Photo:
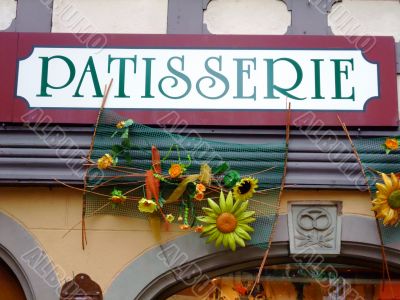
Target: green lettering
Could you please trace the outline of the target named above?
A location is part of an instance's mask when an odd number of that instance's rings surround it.
[[[218,63],[218,71],[222,71],[222,57],[220,56],[218,57],[209,57],[205,62],[205,68],[208,73],[214,76],[215,77],[209,76],[204,76],[199,79],[196,84],[196,89],[199,94],[204,97],[208,99],[218,99],[224,96],[225,96],[229,89],[229,82],[226,77],[219,72],[216,71],[210,67],[209,62],[212,60],[216,60]],[[200,86],[201,82],[205,80],[209,80],[211,81],[209,86],[208,87],[209,89],[213,88],[216,84],[216,82],[215,78],[219,79],[224,85],[225,86],[224,90],[220,95],[216,96],[208,96],[204,93],[201,91]]]
[[[311,98],[314,99],[325,99],[325,97],[322,97],[321,94],[321,83],[320,66],[320,62],[324,60],[322,59],[311,59],[312,62],[313,60],[314,66],[314,72],[315,90],[315,96]]]
[[[178,60],[181,64],[181,71],[184,71],[184,56],[178,57],[175,56],[170,58],[167,63],[167,67],[170,72],[177,77],[172,76],[166,76],[161,79],[158,85],[158,87],[160,91],[164,96],[169,98],[172,99],[180,99],[184,97],[190,92],[191,88],[191,82],[188,76],[187,76],[183,73],[175,69],[172,65],[172,61],[174,60]],[[178,96],[172,96],[166,93],[163,88],[163,83],[164,81],[169,79],[173,80],[173,83],[170,88],[172,89],[178,85],[178,80],[176,77],[180,78],[180,79],[184,81],[186,85],[186,91],[182,94]]]
[[[152,96],[151,93],[151,66],[152,60],[155,60],[155,58],[143,58],[143,61],[144,59],[146,65],[146,69],[145,74],[146,74],[145,83],[145,95],[143,96],[140,97],[142,98],[154,98],[153,94]]]
[[[251,98],[255,100],[256,100],[256,88],[257,87],[253,86],[253,94],[248,96],[244,96],[243,91],[243,73],[247,74],[247,79],[250,79],[250,65],[247,65],[247,67],[245,70],[243,64],[244,61],[248,61],[253,63],[253,69],[256,70],[256,58],[248,59],[236,59],[235,57],[234,61],[236,61],[237,65],[237,95],[233,98],[238,98],[247,99]]]
[[[54,89],[62,89],[69,85],[73,80],[75,76],[75,67],[72,61],[66,57],[64,56],[54,56],[50,57],[38,57],[42,59],[41,86],[40,91],[41,92],[35,96],[42,97],[51,97],[52,95],[47,92],[48,87],[49,88]],[[55,59],[59,59],[65,62],[67,65],[69,69],[69,77],[67,81],[64,85],[58,86],[51,85],[48,81],[48,77],[49,61]]]
[[[264,59],[267,64],[267,96],[263,99],[276,99],[280,98],[274,95],[274,90],[276,90],[282,94],[292,99],[299,100],[303,100],[307,97],[301,98],[302,97],[297,97],[288,92],[295,89],[299,86],[301,82],[303,77],[303,73],[301,68],[297,62],[289,58],[281,58],[276,60],[270,59]],[[291,64],[294,68],[296,72],[297,77],[295,83],[289,88],[283,88],[278,86],[274,84],[274,64],[280,61],[285,61]]]
[[[346,65],[343,71],[341,68],[341,62],[345,62],[350,63],[352,72],[354,69],[353,59],[332,59],[330,60],[334,63],[335,77],[335,97],[332,98],[335,99],[350,99],[355,100],[355,94],[354,87],[352,87],[352,92],[350,96],[343,96],[342,93],[342,89],[341,74],[345,74],[345,79],[348,79],[348,66]]]
[[[134,68],[134,72],[132,73],[136,74],[136,68],[137,54],[133,57],[129,58],[117,57],[111,57],[111,55],[108,55],[108,73],[110,73],[110,71],[111,63],[115,60],[119,61],[119,77],[118,94],[115,98],[128,98],[130,97],[125,94],[125,79],[126,61],[129,60],[133,62]]]
[[[95,91],[95,95],[92,96],[95,97],[103,97],[100,87],[96,70],[94,65],[93,58],[94,57],[90,56],[85,67],[74,95],[72,96],[75,97],[84,97],[79,92],[80,89],[83,81],[87,73],[90,73]]]

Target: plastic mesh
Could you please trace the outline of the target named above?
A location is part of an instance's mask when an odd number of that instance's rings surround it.
[[[144,187],[145,171],[150,169],[152,165],[152,156],[151,149],[154,145],[159,151],[161,158],[162,175],[167,177],[169,167],[175,163],[190,165],[185,174],[198,174],[201,165],[206,163],[214,170],[223,163],[227,163],[230,169],[238,171],[242,177],[251,176],[258,179],[257,193],[253,196],[248,209],[256,211],[256,221],[251,225],[256,229],[249,244],[265,244],[269,239],[277,214],[280,188],[284,171],[285,156],[286,150],[284,138],[277,138],[273,144],[241,144],[213,141],[186,135],[172,134],[165,129],[153,128],[135,123],[129,127],[130,153],[131,161],[119,157],[118,170],[100,170],[94,165],[89,168],[86,178],[85,213],[86,217],[98,214],[106,214],[130,217],[146,218],[146,214],[142,213],[138,210],[138,200],[145,196]],[[125,118],[109,111],[105,110],[100,116],[94,141],[91,159],[94,163],[106,153],[110,153],[113,146],[121,144],[121,138],[119,134],[111,138],[116,129],[116,124]],[[125,192],[133,190],[127,194],[129,200],[115,207],[110,206],[110,193],[115,187]],[[205,198],[212,198],[217,201],[219,197],[218,189],[223,176],[213,176],[212,189],[207,188]],[[191,214],[189,223],[194,223],[196,216],[204,215],[201,208],[208,205],[206,200],[201,201],[192,201]],[[164,214],[173,214],[177,223],[177,216],[182,214],[182,206],[179,201],[173,203],[165,204],[162,209]],[[177,186],[161,182],[160,193],[165,200]]]
[[[386,154],[382,145],[385,141],[387,137],[375,137],[373,138],[362,138],[354,139],[353,141],[362,163],[367,179],[369,187],[371,191],[371,196],[375,198],[376,189],[375,184],[382,181],[381,178],[376,171],[382,172],[387,174],[400,172],[400,167],[399,163],[400,159],[400,152],[396,151]],[[381,220],[379,220],[379,225],[381,230],[383,242],[386,245],[397,242],[400,242],[400,226],[384,226]]]

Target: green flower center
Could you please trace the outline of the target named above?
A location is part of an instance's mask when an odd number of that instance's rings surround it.
[[[388,203],[391,208],[396,209],[400,208],[400,190],[394,190],[390,195],[388,199]]]

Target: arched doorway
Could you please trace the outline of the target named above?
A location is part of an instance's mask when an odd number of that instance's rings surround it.
[[[300,264],[294,263],[270,265],[265,268],[257,285],[254,285],[259,268],[249,268],[215,277],[185,288],[169,296],[170,290],[159,296],[160,299],[175,300],[270,300],[378,300],[389,300],[400,299],[399,282],[399,274],[392,274],[392,280],[393,296],[387,282],[383,284],[382,279],[381,269],[355,265],[332,263],[321,263],[317,262],[313,264]]]
[[[248,270],[255,270],[259,267],[265,251],[262,245],[243,248],[234,252],[218,249],[206,243],[195,234],[190,234],[149,250],[139,257],[125,268],[116,278],[106,293],[105,298],[113,300],[154,299],[166,299],[197,283],[206,282],[225,275]],[[271,249],[268,258],[268,266],[278,266],[294,264],[324,263],[330,265],[338,265],[354,267],[361,267],[380,272],[382,264],[381,250],[375,219],[351,215],[343,217],[342,236],[342,243],[340,255],[336,256],[300,257],[290,256],[289,249],[287,215],[280,215]],[[392,274],[400,274],[400,248],[398,244],[397,247],[386,248],[386,255]],[[322,258],[322,262],[314,260]],[[382,298],[386,300],[394,298]]]
[[[21,300],[26,300],[25,294],[21,285],[18,279],[14,273],[8,265],[0,258],[0,299]]]
[[[60,284],[52,262],[45,252],[30,233],[21,225],[12,218],[4,213],[0,212],[0,275],[4,276],[3,283],[0,282],[0,300],[17,300],[21,299],[34,300],[53,300],[59,298],[59,294]],[[7,295],[14,293],[11,298],[2,295],[2,285],[8,289]],[[20,292],[20,287],[25,297],[19,298]]]

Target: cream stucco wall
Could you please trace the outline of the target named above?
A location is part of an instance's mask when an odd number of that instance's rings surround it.
[[[284,34],[291,22],[290,15],[284,2],[276,0],[212,0],[204,14],[204,22],[211,33],[216,34],[277,34],[275,35]]]
[[[12,21],[16,16],[16,8],[17,2],[14,0],[0,0],[0,30],[2,30],[7,29],[10,25]]]
[[[117,274],[130,262],[144,251],[157,245],[149,228],[147,220],[123,217],[105,216],[99,216],[88,218],[86,223],[88,244],[84,252],[81,247],[81,234],[80,225],[82,197],[81,192],[60,188],[49,189],[45,188],[2,188],[0,194],[0,210],[10,216],[25,227],[39,242],[57,267],[60,281],[64,282],[66,277],[69,281],[74,275],[80,272],[87,273],[106,290],[113,278]],[[173,228],[168,232],[162,232],[162,243],[184,234],[178,228]],[[65,236],[64,236],[74,225],[78,225]]]
[[[388,36],[393,36],[398,43],[400,40],[400,2],[397,0],[344,0],[333,6],[332,10],[328,17],[328,22],[331,27],[334,34],[339,35],[365,35]]]
[[[157,33],[162,34],[166,33],[167,19],[167,10],[168,0],[137,0],[133,1],[127,0],[115,0],[111,1],[107,0],[54,0],[53,9],[53,23],[52,32],[93,33]]]
[[[22,187],[10,188],[0,188],[0,211],[4,212],[23,225],[39,242],[57,267],[61,283],[73,275],[82,272],[89,274],[106,291],[115,277],[136,257],[157,244],[154,239],[148,225],[147,220],[112,216],[98,216],[87,219],[87,233],[88,243],[85,250],[81,250],[81,234],[80,225],[82,196],[80,192],[66,188]],[[332,200],[343,201],[343,213],[348,214],[354,214],[373,217],[370,208],[370,202],[367,194],[355,191],[291,191],[287,190],[284,194],[280,211],[285,215],[288,201],[320,200],[325,201]],[[186,233],[180,230],[175,226],[168,232],[162,232],[162,242],[174,239]],[[78,225],[66,235],[65,235],[74,225]]]

